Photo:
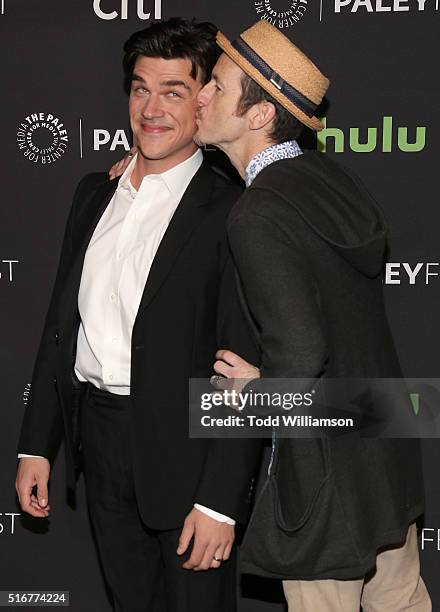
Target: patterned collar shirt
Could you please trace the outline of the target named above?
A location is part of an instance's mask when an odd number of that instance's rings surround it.
[[[245,171],[245,181],[246,187],[249,187],[258,174],[267,166],[282,159],[294,158],[303,153],[296,140],[285,141],[285,142],[273,145],[265,149],[257,154],[252,158]]]

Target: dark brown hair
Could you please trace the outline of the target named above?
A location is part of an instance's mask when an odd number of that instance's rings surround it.
[[[220,50],[216,43],[217,26],[209,22],[197,23],[195,19],[189,20],[181,18],[172,18],[166,21],[154,22],[148,27],[131,35],[124,45],[124,55],[123,62],[125,91],[130,91],[134,66],[138,57],[142,56],[169,59],[189,59],[191,63],[191,77],[195,79],[199,76],[203,85],[210,81],[212,69],[220,54]]]
[[[237,105],[237,116],[243,116],[249,108],[258,103],[264,101],[271,102],[274,106],[276,112],[272,128],[268,136],[275,143],[281,143],[290,140],[297,139],[303,130],[303,124],[297,119],[258,84],[246,74],[243,74],[241,80],[242,93]]]

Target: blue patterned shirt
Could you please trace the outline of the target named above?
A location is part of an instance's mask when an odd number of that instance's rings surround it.
[[[274,162],[282,159],[293,158],[303,153],[296,140],[292,140],[273,145],[260,152],[252,158],[245,171],[245,181],[246,187],[249,187],[260,171]]]

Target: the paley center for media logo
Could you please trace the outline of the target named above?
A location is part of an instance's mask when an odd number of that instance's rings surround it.
[[[434,279],[438,279],[440,275],[440,262],[387,262],[385,266],[384,285],[408,285],[413,286],[417,284],[422,285],[429,285]]]
[[[439,11],[440,0],[334,0],[334,12],[338,14],[347,13],[387,13],[394,12],[396,13],[430,11]]]
[[[22,120],[17,131],[17,143],[20,150],[29,161],[45,165],[53,163],[62,157],[65,153],[68,147],[69,137],[63,122],[60,118],[51,113],[39,112],[31,113]]]
[[[335,13],[406,13],[410,11],[438,11],[440,2],[437,0],[334,0]]]
[[[254,0],[253,4],[257,15],[261,20],[265,20],[269,22],[280,29],[286,29],[296,24],[303,18],[307,11],[309,0]]]

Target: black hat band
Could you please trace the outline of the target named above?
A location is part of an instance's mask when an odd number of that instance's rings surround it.
[[[290,101],[301,110],[304,114],[310,118],[314,115],[317,105],[311,101],[294,87],[282,79],[282,77],[267,64],[240,36],[239,38],[231,42],[231,45],[259,72],[263,77],[269,81]]]

